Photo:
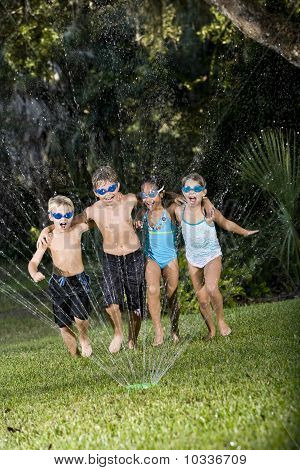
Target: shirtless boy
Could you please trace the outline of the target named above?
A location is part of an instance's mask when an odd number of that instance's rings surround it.
[[[131,350],[136,346],[137,338],[141,324],[141,314],[143,302],[142,287],[144,276],[144,258],[139,239],[134,229],[131,216],[133,210],[137,203],[137,197],[133,194],[129,194],[120,196],[119,191],[120,185],[118,181],[116,172],[109,166],[104,166],[96,170],[92,177],[93,189],[98,201],[84,210],[82,214],[74,218],[73,224],[78,224],[94,221],[103,236],[103,252],[102,265],[104,280],[102,287],[105,307],[114,325],[114,335],[109,347],[110,353],[116,353],[120,350],[123,340],[123,328],[121,312],[124,308],[124,293],[126,294],[129,316],[129,329],[128,346]],[[46,227],[40,234],[39,242],[49,233],[49,227]]]
[[[92,350],[87,333],[89,321],[88,316],[91,308],[88,294],[89,288],[89,278],[84,271],[81,248],[81,238],[83,233],[89,229],[89,224],[83,223],[71,226],[74,213],[74,205],[69,198],[62,196],[56,196],[49,199],[48,206],[49,219],[55,224],[51,239],[46,245],[41,243],[28,265],[28,270],[32,278],[36,283],[46,278],[38,269],[40,263],[47,249],[49,249],[53,263],[53,273],[49,282],[49,294],[52,299],[55,322],[59,327],[64,343],[72,356],[78,356],[78,351],[76,337],[70,326],[74,321],[78,330],[82,356],[88,357],[92,354]]]

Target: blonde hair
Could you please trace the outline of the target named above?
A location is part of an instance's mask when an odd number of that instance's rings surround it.
[[[205,180],[200,174],[196,173],[192,173],[186,176],[182,179],[182,186],[185,186],[186,180],[187,182],[190,178],[191,179],[197,182],[202,186],[206,186],[206,182]]]
[[[102,181],[103,182],[107,181],[110,182],[114,183],[118,181],[118,179],[116,171],[110,166],[103,166],[101,167],[100,167],[93,173],[92,178],[92,184],[94,189],[97,189],[98,183]]]
[[[57,196],[50,198],[48,202],[48,212],[51,212],[61,205],[65,205],[70,207],[73,212],[74,210],[74,205],[71,199],[65,196],[57,195]]]

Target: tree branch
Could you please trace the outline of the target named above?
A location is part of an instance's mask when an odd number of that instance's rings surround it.
[[[289,21],[281,15],[269,13],[266,9],[259,5],[257,1],[253,0],[206,0],[207,3],[214,6],[223,14],[230,19],[237,28],[239,28],[244,35],[269,48],[274,50],[295,66],[300,67],[300,26]]]

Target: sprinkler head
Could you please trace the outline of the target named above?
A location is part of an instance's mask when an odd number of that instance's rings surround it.
[[[150,382],[151,383],[139,383],[127,385],[126,388],[128,390],[141,390],[150,388],[155,386],[158,384],[154,383]]]

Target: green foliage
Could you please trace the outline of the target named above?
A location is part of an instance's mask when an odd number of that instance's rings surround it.
[[[241,184],[231,163],[232,146],[252,133],[269,126],[295,128],[299,120],[299,108],[296,103],[299,98],[299,71],[278,55],[246,38],[222,15],[203,2],[192,0],[185,2],[125,0],[109,1],[91,0],[31,1],[1,0],[0,5],[1,22],[0,87],[0,191],[1,207],[0,232],[2,248],[15,259],[31,241],[28,232],[31,226],[40,227],[47,222],[46,206],[48,198],[55,192],[71,196],[80,210],[92,201],[91,174],[97,166],[108,162],[116,168],[124,191],[137,191],[144,174],[160,174],[169,190],[177,190],[183,174],[191,170],[201,171],[207,179],[211,200],[223,211],[229,193],[238,194],[236,203],[244,203],[246,196],[236,191]],[[293,2],[269,0],[265,7],[297,22],[297,9],[292,16]],[[278,280],[275,262],[265,270],[265,276]],[[17,234],[17,252],[12,238],[6,236],[10,228],[12,234]],[[281,278],[286,282],[289,276],[287,265]],[[233,290],[229,281],[225,289]],[[238,298],[237,292],[228,298]],[[271,223],[270,213],[265,222]]]
[[[37,242],[40,232],[40,230],[36,227],[31,227],[29,231],[29,232],[31,236],[32,243]]]
[[[240,303],[245,303],[257,299],[261,299],[270,293],[270,289],[267,285],[266,281],[261,277],[261,262],[255,257],[249,258],[249,255],[246,255],[245,250],[240,249],[237,256],[236,250],[229,250],[227,249],[223,258],[223,264],[219,287],[223,297],[225,307],[233,307]],[[194,313],[199,312],[199,304],[191,282],[187,268],[187,264],[183,249],[179,254],[180,277],[179,290],[179,296],[181,308],[184,313]]]
[[[4,47],[4,58],[16,74],[28,74],[35,77],[39,76],[44,79],[49,80],[54,80],[54,76],[55,70],[53,69],[54,51],[59,41],[59,35],[55,28],[54,23],[56,24],[64,18],[70,18],[67,12],[72,2],[67,1],[60,2],[56,0],[49,2],[42,2],[35,0],[28,2],[24,2],[24,7],[14,0],[11,2],[3,2],[0,7],[3,13],[5,12],[5,21],[2,27],[5,31],[6,39]],[[57,16],[60,18],[57,22]]]
[[[237,164],[239,175],[243,180],[256,186],[269,197],[273,215],[268,223],[269,228],[268,247],[268,253],[276,257],[281,264],[298,283],[300,279],[300,241],[298,231],[300,220],[300,208],[299,204],[300,186],[300,174],[299,145],[296,132],[289,132],[285,133],[281,130],[268,129],[257,135],[252,136],[247,143],[239,147],[239,157]]]
[[[234,258],[228,258],[224,263],[221,277],[219,285],[223,296],[225,306],[232,307],[236,305],[240,302],[249,302],[249,300],[260,299],[270,293],[270,290],[265,281],[261,280],[257,273],[255,263],[248,262],[244,262],[240,264],[236,264]]]
[[[216,45],[222,44],[223,45],[228,45],[232,43],[232,38],[236,31],[236,27],[223,15],[214,7],[210,7],[210,11],[213,17],[211,23],[204,25],[197,33],[197,34],[201,41],[209,40]]]

